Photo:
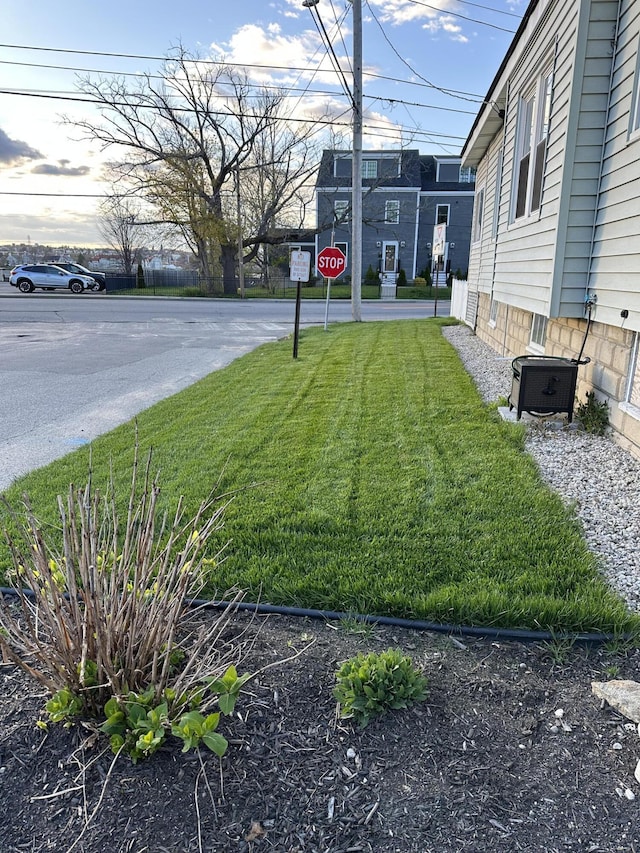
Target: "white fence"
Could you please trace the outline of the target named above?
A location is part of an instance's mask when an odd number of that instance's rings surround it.
[[[478,298],[478,291],[473,291],[469,289],[468,281],[454,279],[452,285],[451,307],[450,312],[452,316],[464,322],[472,328],[475,328],[477,316]]]

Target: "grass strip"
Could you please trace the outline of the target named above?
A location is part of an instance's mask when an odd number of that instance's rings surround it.
[[[141,451],[152,445],[167,508],[182,494],[195,509],[223,472],[221,488],[238,490],[226,515],[224,536],[231,540],[226,560],[215,569],[209,588],[212,595],[235,585],[246,591],[248,600],[458,623],[578,631],[624,631],[639,624],[603,581],[573,513],[541,481],[536,465],[523,450],[524,428],[505,423],[481,399],[452,346],[441,336],[441,320],[341,324],[302,332],[298,360],[292,360],[290,340],[264,346],[137,416]],[[87,447],[20,480],[6,494],[13,506],[26,491],[43,523],[55,523],[55,496],[86,480],[89,462]],[[94,441],[92,448],[93,483],[106,484],[111,463],[120,492],[126,495],[135,435],[131,422]],[[5,552],[0,553],[0,570],[6,571]]]

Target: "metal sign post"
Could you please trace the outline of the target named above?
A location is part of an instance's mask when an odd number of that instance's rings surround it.
[[[299,325],[300,321],[301,291],[301,281],[308,282],[310,275],[310,252],[298,251],[292,251],[290,257],[290,279],[297,282],[296,304],[294,328],[293,358],[296,359],[298,355]]]
[[[346,257],[341,249],[332,245],[321,250],[318,255],[316,262],[317,269],[327,280],[327,294],[324,329],[327,330],[331,282],[346,270]]]

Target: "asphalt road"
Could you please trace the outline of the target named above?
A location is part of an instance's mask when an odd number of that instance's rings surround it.
[[[168,299],[117,297],[93,293],[76,297],[66,293],[34,293],[23,296],[5,283],[0,286],[0,489],[6,488],[15,478],[60,457],[131,418],[154,403],[173,394],[265,342],[277,340],[293,333],[295,306],[292,301]],[[433,302],[363,302],[362,321],[433,317]],[[301,308],[301,326],[324,324],[325,302],[303,300]],[[351,321],[351,306],[347,301],[330,303],[329,323]],[[439,303],[438,315],[448,315],[449,303]]]

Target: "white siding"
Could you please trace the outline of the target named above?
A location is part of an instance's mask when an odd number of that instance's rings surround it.
[[[615,55],[600,188],[589,285],[597,294],[596,320],[618,326],[623,323],[620,312],[625,309],[630,314],[624,321],[625,327],[640,331],[640,136],[629,136],[633,97],[638,65],[638,52],[640,41],[640,4],[635,0],[623,0]]]
[[[472,242],[470,256],[468,280],[472,288],[482,292],[491,293],[493,279],[495,248],[495,240],[493,236],[493,230],[495,226],[496,206],[498,199],[496,193],[499,187],[500,155],[502,144],[502,135],[500,132],[494,139],[480,165],[476,175],[476,201],[480,190],[484,188],[484,208],[481,240],[477,242]],[[476,212],[474,208],[474,223]]]
[[[564,160],[567,143],[567,126],[572,87],[572,76],[580,3],[575,0],[557,0],[549,3],[545,14],[522,49],[520,62],[514,67],[509,80],[509,101],[507,107],[504,161],[505,165],[501,201],[501,222],[495,268],[494,296],[499,300],[536,313],[548,314],[551,302],[555,259],[557,255],[557,226],[563,187]],[[514,171],[519,97],[538,79],[551,62],[554,74],[550,126],[545,161],[541,207],[535,214],[512,221],[513,213]]]
[[[584,28],[584,37],[579,35],[573,75],[574,94],[568,128],[566,164],[567,168],[564,195],[567,204],[566,221],[560,223],[552,316],[569,317],[583,317],[601,162],[604,131],[608,105],[611,70],[611,56],[618,6],[617,0],[600,0],[591,4],[584,4],[585,15],[581,23]]]

